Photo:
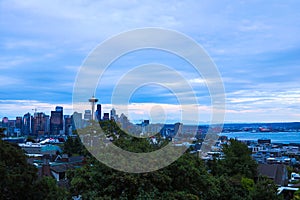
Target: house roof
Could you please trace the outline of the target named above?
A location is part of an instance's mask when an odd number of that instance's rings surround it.
[[[295,191],[299,190],[299,188],[287,187],[279,187],[278,190],[277,195],[279,195],[285,190],[291,191]]]
[[[66,164],[62,164],[60,165],[51,166],[50,169],[58,173],[65,172],[70,168],[72,167]]]
[[[264,176],[268,177],[269,178],[274,180],[275,184],[280,185],[286,185],[287,181],[287,173],[286,166],[282,164],[259,164],[258,167],[258,174]]]

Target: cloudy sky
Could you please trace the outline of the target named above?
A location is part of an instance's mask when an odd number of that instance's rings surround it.
[[[204,48],[216,65],[223,80],[226,97],[226,122],[261,122],[300,121],[300,2],[296,0],[276,1],[225,1],[142,1],[94,1],[90,0],[60,1],[12,1],[0,1],[0,79],[1,83],[0,96],[0,118],[7,116],[11,119],[29,112],[33,113],[32,108],[48,114],[58,105],[63,106],[66,114],[72,114],[73,87],[81,66],[89,53],[105,40],[124,31],[146,27],[156,27],[170,29],[180,32],[193,39]],[[96,88],[95,93],[106,111],[111,108],[111,96],[116,85],[128,71],[137,66],[150,63],[159,63],[173,68],[183,76],[191,85],[198,101],[201,122],[210,121],[211,111],[211,100],[204,80],[196,74],[186,61],[169,53],[150,49],[131,53],[122,57],[114,62]],[[129,98],[130,116],[136,120],[147,117],[147,112],[158,113],[157,118],[165,116],[172,121],[172,117],[177,116],[183,108],[178,107],[177,94],[158,84],[147,84],[139,87]],[[164,80],[175,82],[168,74],[158,74]],[[127,76],[127,81],[134,85],[137,77]],[[187,108],[188,112],[194,112],[193,108]]]

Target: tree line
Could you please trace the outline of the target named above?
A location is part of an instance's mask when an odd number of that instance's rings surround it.
[[[225,145],[223,149],[226,158],[221,160],[217,159],[207,162],[202,161],[197,155],[191,154],[187,151],[177,160],[170,165],[157,171],[146,173],[128,173],[115,170],[96,160],[85,148],[79,139],[74,138],[70,138],[65,142],[64,149],[65,153],[86,155],[87,160],[87,164],[78,169],[68,170],[67,175],[70,185],[66,188],[60,188],[55,184],[55,180],[48,177],[38,180],[36,174],[36,170],[34,166],[27,164],[26,157],[22,151],[18,148],[1,140],[0,145],[1,150],[0,165],[1,199],[29,199],[69,199],[73,196],[81,195],[83,199],[183,199],[218,199],[222,200],[233,199],[283,199],[276,194],[277,189],[273,182],[265,178],[257,178],[257,164],[251,157],[247,146],[235,140],[231,140],[229,145]],[[169,142],[157,135],[159,142],[152,145],[147,138],[136,138],[125,133],[113,122],[107,122],[100,122],[102,129],[96,130],[97,133],[103,133],[107,137],[112,137],[114,144],[124,149],[134,152],[150,152],[160,148]],[[87,127],[80,132],[88,134],[95,133],[95,128]]]

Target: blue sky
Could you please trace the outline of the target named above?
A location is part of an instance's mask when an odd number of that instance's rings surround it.
[[[97,45],[106,39],[121,32],[136,28],[151,27],[158,27],[172,29],[183,33],[197,41],[204,48],[214,61],[222,76],[226,93],[226,122],[261,122],[284,121],[300,121],[300,17],[300,2],[296,0],[278,1],[228,1],[224,0],[216,1],[169,1],[165,2],[157,1],[94,1],[90,0],[72,1],[29,1],[0,1],[0,79],[1,83],[0,96],[0,118],[21,116],[35,108],[48,114],[58,105],[64,106],[66,114],[72,114],[72,93],[78,70],[86,57]],[[128,67],[150,62],[157,62],[174,67],[190,80],[198,98],[201,115],[201,121],[209,121],[211,111],[209,95],[202,80],[190,70],[184,60],[175,57],[164,52],[152,51],[143,51],[132,53],[116,61],[112,66],[106,77],[96,90],[96,95],[104,105],[104,109],[110,109],[110,96],[116,82],[122,73],[121,66]],[[166,110],[167,116],[177,115],[176,98],[165,88],[154,85],[149,85],[139,89],[132,97],[130,105],[133,111],[131,117],[136,119],[146,117],[142,110],[149,110],[154,103],[164,106]]]

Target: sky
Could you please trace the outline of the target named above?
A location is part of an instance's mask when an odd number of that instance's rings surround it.
[[[224,84],[226,99],[225,122],[277,122],[300,121],[300,9],[300,2],[296,0],[281,1],[277,0],[230,1],[225,0],[215,1],[97,1],[88,0],[44,1],[31,0],[25,1],[3,0],[0,5],[0,118],[5,117],[12,119],[34,110],[48,114],[58,106],[64,106],[64,114],[72,114],[74,110],[72,104],[74,84],[82,65],[87,57],[97,46],[113,36],[129,30],[151,27],[175,30],[191,38],[203,47],[218,68]],[[111,107],[116,107],[119,115],[122,106],[112,105],[111,96],[117,84],[127,72],[137,66],[150,63],[159,63],[175,69],[192,87],[198,101],[198,106],[192,105],[188,108],[179,104],[177,94],[162,85],[156,84],[139,85],[128,101],[129,117],[133,120],[144,119],[150,116],[158,120],[166,117],[168,122],[175,122],[184,108],[189,114],[199,110],[201,123],[210,121],[212,113],[212,104],[205,80],[197,74],[185,60],[169,53],[157,50],[147,49],[126,54],[113,62],[95,89],[95,95],[107,113]],[[166,73],[161,73],[160,78],[171,83],[175,81]],[[133,77],[126,80],[134,85],[139,78]],[[126,83],[121,91],[126,91]],[[157,75],[154,73],[149,77]]]

